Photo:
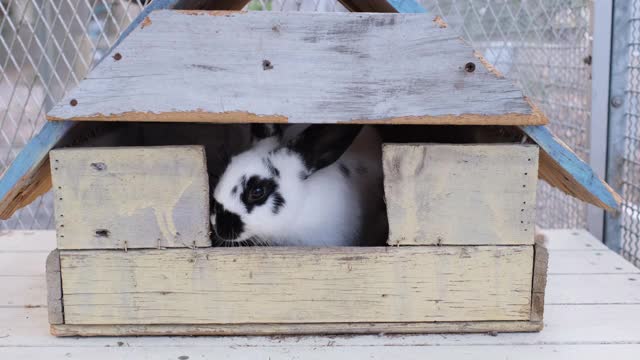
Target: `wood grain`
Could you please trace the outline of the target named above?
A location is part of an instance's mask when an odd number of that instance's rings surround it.
[[[59,123],[46,123],[41,130],[18,155],[9,168],[3,173],[0,183],[0,218],[6,220],[17,210],[27,205],[50,188],[50,181],[48,166],[48,153],[67,133],[73,125],[69,121]]]
[[[493,244],[500,245],[533,244],[534,234],[538,152],[537,146],[513,144],[469,145],[422,144],[384,144],[383,149],[383,165],[385,176],[385,195],[390,231],[388,243],[394,245],[419,245],[432,244],[477,245]]]
[[[523,132],[532,138],[543,149],[541,153],[539,174],[540,178],[569,195],[609,211],[614,211],[619,208],[622,198],[604,181],[598,177],[588,164],[583,161],[563,142],[554,135],[545,127],[522,127]]]
[[[60,258],[58,250],[53,250],[47,258],[46,265],[47,300],[48,318],[50,324],[63,324],[64,322],[62,291],[61,277]]]
[[[209,231],[209,187],[203,146],[161,146],[157,147],[129,147],[55,150],[51,152],[54,190],[54,202],[58,249],[104,249],[115,248],[122,249],[172,247],[210,246]]]
[[[52,335],[61,337],[78,336],[235,336],[309,335],[376,334],[464,333],[538,332],[542,329],[542,322],[520,321],[476,321],[472,322],[451,322],[363,323],[313,323],[291,324],[210,324],[190,325],[186,324],[164,325],[52,325],[50,329]]]
[[[549,254],[542,241],[536,241],[534,248],[533,282],[532,291],[532,299],[531,316],[530,321],[543,322],[545,296],[545,292],[547,280],[547,274]]]
[[[542,114],[533,111],[520,91],[511,81],[498,77],[480,65],[472,72],[465,71],[465,64],[478,61],[472,50],[460,40],[455,32],[434,24],[432,16],[417,14],[340,14],[268,12],[186,12],[161,10],[149,14],[150,24],[132,33],[116,50],[121,56],[120,60],[110,59],[101,63],[49,113],[49,120],[249,122],[336,123],[340,122],[434,124],[544,124],[548,121]]]
[[[267,323],[422,322],[529,320],[533,261],[533,246],[442,246],[438,247],[323,248],[313,249],[289,248],[226,248],[111,251],[61,251],[65,320],[65,324],[220,324]]]

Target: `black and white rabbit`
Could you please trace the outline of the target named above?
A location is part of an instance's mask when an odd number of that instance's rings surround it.
[[[256,139],[252,148],[232,158],[214,191],[212,223],[214,236],[219,244],[230,245],[247,242],[258,245],[287,246],[334,246],[383,245],[386,239],[388,228],[383,197],[381,158],[381,140],[375,128],[358,125],[333,125],[315,124],[289,127],[283,134],[280,127],[273,125],[253,125],[252,133]]]

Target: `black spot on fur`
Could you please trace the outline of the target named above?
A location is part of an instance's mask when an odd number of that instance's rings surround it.
[[[222,239],[227,240],[233,240],[239,237],[244,230],[244,224],[241,219],[237,214],[228,211],[218,202],[214,200],[214,210],[216,218],[215,231],[216,235]]]
[[[273,164],[269,158],[263,158],[263,162],[268,169],[271,175],[272,176],[278,178],[280,177],[280,173],[279,171]]]
[[[274,214],[278,214],[283,206],[284,206],[286,202],[282,195],[278,192],[273,193],[273,206],[272,211]]]
[[[347,166],[342,163],[339,164],[339,169],[344,176],[344,177],[349,178],[351,174],[351,172]]]
[[[272,179],[264,179],[257,176],[251,176],[243,187],[243,191],[240,197],[248,213],[251,213],[256,206],[260,206],[266,203],[269,198],[278,188],[278,184]],[[252,191],[261,186],[264,190],[264,196],[258,200],[252,200],[250,195]]]
[[[237,186],[234,186],[232,189],[231,194],[236,194],[237,192]]]

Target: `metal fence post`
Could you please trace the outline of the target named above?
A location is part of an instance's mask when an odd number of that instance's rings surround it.
[[[611,55],[611,39],[613,11],[613,0],[592,1],[592,32],[593,36],[591,72],[592,76],[591,101],[591,113],[589,127],[589,157],[590,165],[601,179],[606,177],[607,155],[607,130],[609,122],[609,94]],[[602,209],[589,205],[587,209],[587,229],[597,238],[604,242],[604,229],[605,215]]]
[[[613,0],[613,18],[611,44],[611,59],[609,91],[609,113],[606,180],[617,192],[622,193],[622,179],[624,160],[624,144],[626,113],[626,106],[625,106],[629,66],[628,62],[629,56],[630,22],[632,11],[632,2],[628,0]],[[621,251],[622,238],[621,233],[621,213],[607,214],[605,218],[605,242],[608,247],[617,252]]]

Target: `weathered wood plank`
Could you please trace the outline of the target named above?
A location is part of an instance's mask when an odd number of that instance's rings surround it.
[[[543,229],[539,232],[543,237],[544,241],[544,245],[550,252],[565,251],[572,252],[578,250],[584,250],[588,251],[595,250],[599,250],[610,251],[602,242],[597,239],[585,229]]]
[[[18,230],[9,230],[5,231],[0,231],[0,253],[31,252],[35,252],[48,253],[56,247],[55,232],[50,230],[34,230],[30,231]]]
[[[0,292],[0,311],[4,311],[8,308],[47,308],[46,281],[44,273],[37,277],[33,276],[0,276],[0,282],[2,285],[2,292]]]
[[[63,324],[64,322],[62,291],[60,260],[59,250],[53,250],[47,258],[46,265],[47,298],[48,318],[50,324]]]
[[[640,268],[636,267],[627,261],[620,255],[608,250],[590,250],[586,247],[581,251],[550,251],[550,261],[549,274],[557,275],[580,274],[640,274]]]
[[[521,129],[544,150],[541,155],[539,176],[553,186],[558,188],[568,194],[579,199],[610,211],[617,209],[621,203],[622,199],[608,184],[598,177],[588,164],[583,161],[563,142],[552,134],[545,126],[526,126]]]
[[[421,335],[397,337],[376,336],[334,337],[335,346],[343,348],[349,345],[368,347],[378,345],[423,346],[427,344],[435,347],[449,345],[457,345],[466,347],[470,344],[483,345],[501,345],[518,344],[523,345],[607,343],[629,343],[640,344],[640,305],[611,305],[575,305],[546,305],[544,330],[533,335],[513,334],[501,334],[497,336],[489,336],[482,334]],[[153,346],[161,348],[167,347],[198,348],[208,345],[227,346],[270,347],[286,344],[298,346],[320,347],[327,344],[327,338],[307,336],[286,338],[280,337],[223,337],[215,338],[198,336],[175,338],[141,337],[129,337],[121,339],[98,337],[84,338],[81,342],[83,346],[104,348],[110,346],[116,346],[116,340],[122,340],[132,347]],[[0,335],[0,347],[5,348],[13,346],[32,346],[40,348],[46,346],[77,346],[79,339],[63,337],[59,338],[50,336],[46,308],[14,307],[0,310]],[[166,325],[149,326],[158,329]],[[102,325],[97,327],[109,327],[114,325]],[[178,329],[184,325],[175,325]]]
[[[59,123],[46,123],[40,132],[26,145],[3,175],[0,184],[0,219],[7,219],[17,210],[29,204],[39,196],[45,193],[51,186],[48,167],[48,151],[59,142],[72,126],[71,122],[61,122]]]
[[[143,28],[133,32],[116,50],[122,57],[104,61],[49,113],[50,120],[233,122],[333,122],[457,124],[543,124],[548,121],[540,112],[533,110],[515,84],[478,65],[473,72],[464,71],[466,63],[479,61],[471,49],[459,39],[456,33],[433,23],[433,17],[416,14],[362,14],[282,13],[276,12],[244,13],[154,11]]]
[[[51,334],[57,336],[193,336],[230,336],[234,335],[249,336],[292,335],[329,335],[352,334],[408,334],[431,333],[477,333],[500,332],[536,332],[542,329],[542,322],[520,321],[475,321],[473,322],[449,322],[363,323],[312,323],[290,324],[229,324],[171,325],[51,325]]]
[[[547,250],[544,246],[542,241],[537,241],[534,247],[533,283],[532,290],[532,299],[531,316],[530,320],[534,322],[543,322],[545,296],[545,292],[547,281],[547,274],[549,255]]]
[[[549,276],[547,290],[545,296],[545,302],[547,305],[552,304],[640,304],[640,275],[636,274],[585,274],[583,275],[559,275]]]
[[[618,360],[637,360],[640,345],[632,343],[610,344],[597,343],[587,344],[564,344],[550,343],[533,346],[525,346],[517,342],[505,345],[479,345],[461,340],[459,344],[444,346],[431,346],[431,341],[422,344],[408,345],[404,343],[407,337],[379,337],[386,340],[384,344],[368,346],[360,346],[358,340],[363,337],[348,336],[344,345],[337,345],[342,338],[333,337],[329,338],[321,337],[322,342],[314,346],[306,346],[298,344],[303,337],[275,337],[276,343],[266,347],[262,343],[270,343],[263,337],[252,337],[249,346],[234,345],[240,338],[218,338],[198,337],[209,342],[190,348],[180,345],[188,338],[170,339],[163,338],[138,346],[130,346],[132,339],[104,338],[111,342],[104,347],[89,347],[83,346],[87,339],[75,340],[75,345],[43,347],[13,348],[2,349],[6,359],[35,360],[42,359],[42,354],[46,354],[47,360],[85,359],[98,360],[127,359],[215,359],[238,360],[291,359],[323,360],[386,359],[475,360],[479,359],[560,360],[574,359],[587,360],[613,359]]]
[[[0,275],[5,276],[36,277],[42,277],[45,269],[44,266],[47,256],[50,252],[24,252],[20,253],[0,253]]]
[[[86,249],[179,247],[210,246],[209,229],[209,187],[203,146],[160,146],[156,147],[131,147],[55,150],[51,152],[55,202],[55,216],[58,245],[59,249]]]
[[[315,249],[271,248],[136,250],[125,252],[103,251],[61,251],[65,318],[66,324],[186,324],[395,322],[513,320],[529,320],[533,261],[533,246],[451,246],[436,247],[322,248]]]
[[[462,245],[500,244],[504,245],[533,244],[538,154],[538,146],[524,145],[453,145],[431,144],[384,144],[383,149],[383,164],[385,176],[385,192],[390,232],[388,244],[397,245],[452,244]]]

